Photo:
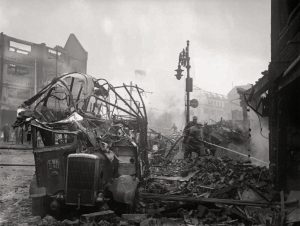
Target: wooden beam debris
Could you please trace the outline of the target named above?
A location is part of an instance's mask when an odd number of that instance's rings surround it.
[[[224,204],[228,205],[249,206],[265,207],[270,206],[276,206],[280,207],[281,203],[279,202],[272,202],[252,201],[239,200],[229,199],[207,198],[200,198],[184,196],[169,195],[159,194],[144,193],[140,193],[140,197],[146,199],[152,199],[164,201],[181,201],[185,202],[204,203]],[[298,200],[294,200],[292,201],[284,202],[284,205],[294,205],[298,204]]]

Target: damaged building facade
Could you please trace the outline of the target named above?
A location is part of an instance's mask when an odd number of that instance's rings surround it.
[[[71,33],[64,47],[57,46],[53,48],[48,46],[44,43],[39,44],[15,38],[1,33],[0,38],[0,111],[0,127],[6,123],[12,124],[15,120],[17,112],[17,107],[25,100],[37,93],[42,87],[48,83],[55,77],[60,74],[74,71],[86,73],[87,67],[87,59],[88,55],[74,34]]]
[[[234,87],[228,92],[227,97],[228,102],[227,106],[227,110],[229,115],[229,119],[232,120],[234,121],[232,122],[238,122],[243,120],[243,110],[241,106],[241,100],[239,92],[238,94],[238,89],[244,89],[246,90],[250,88],[251,87],[250,83],[249,85],[245,85],[237,86]]]
[[[299,142],[300,134],[300,123],[299,116],[300,110],[298,102],[300,94],[299,89],[300,77],[300,59],[299,54],[300,32],[300,5],[299,1],[291,0],[273,0],[271,7],[271,61],[267,71],[263,73],[263,77],[257,81],[255,85],[245,94],[249,106],[261,116],[268,119],[270,132],[269,136],[270,140],[269,144],[270,166],[275,184],[278,190],[287,190],[285,191],[299,190],[300,172],[300,146]]]

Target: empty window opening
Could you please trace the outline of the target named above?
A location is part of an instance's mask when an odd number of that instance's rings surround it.
[[[26,44],[20,43],[18,42],[10,41],[9,46],[9,51],[16,52],[22,54],[28,55],[31,51],[31,46]]]
[[[62,53],[61,52],[54,49],[48,49],[48,53],[52,55],[56,55],[57,53],[57,56],[61,56]]]
[[[29,68],[25,66],[18,65],[12,64],[8,64],[7,71],[8,74],[13,75],[25,75],[29,74]]]

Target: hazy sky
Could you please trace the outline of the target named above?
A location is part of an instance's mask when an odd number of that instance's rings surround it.
[[[270,0],[160,0],[124,0],[120,1],[82,0],[0,0],[0,31],[11,36],[38,43],[44,42],[49,46],[64,45],[70,33],[74,33],[88,53],[88,73],[96,76],[110,78],[115,82],[120,82],[133,80],[134,70],[141,69],[147,71],[147,76],[138,82],[145,86],[148,90],[153,91],[152,99],[156,100],[161,99],[160,103],[162,107],[171,102],[168,100],[175,95],[179,101],[183,100],[184,90],[184,80],[177,81],[174,76],[177,65],[179,52],[186,46],[186,40],[190,40],[190,49],[192,69],[191,73],[194,79],[194,84],[206,90],[223,94],[227,94],[233,85],[253,83],[261,76],[260,72],[266,69],[270,60]]]

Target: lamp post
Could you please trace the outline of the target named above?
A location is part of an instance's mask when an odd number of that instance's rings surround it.
[[[183,70],[182,71],[181,66],[186,68],[187,73],[186,82],[186,125],[190,120],[189,121],[190,115],[190,92],[194,91],[193,90],[193,82],[191,77],[190,76],[190,70],[191,66],[190,65],[189,46],[189,41],[187,41],[187,45],[186,48],[181,51],[179,55],[178,68],[177,66],[175,77],[179,80],[181,79]]]

